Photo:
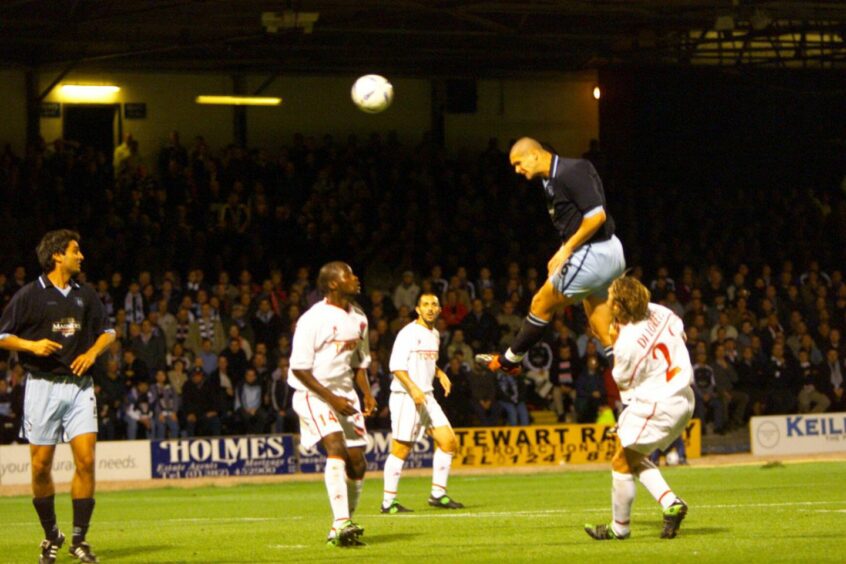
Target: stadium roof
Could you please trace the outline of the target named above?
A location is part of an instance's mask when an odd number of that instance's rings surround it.
[[[0,5],[0,65],[62,69],[309,73],[381,72],[411,76],[477,77],[521,76],[617,65],[679,65],[714,64],[729,66],[834,68],[846,66],[846,3],[841,0],[793,1],[707,0],[509,0],[487,1],[358,0],[7,0]]]

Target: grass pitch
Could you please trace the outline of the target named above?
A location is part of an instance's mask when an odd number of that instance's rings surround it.
[[[632,537],[625,541],[593,541],[581,530],[584,524],[610,521],[610,471],[468,476],[453,476],[450,481],[450,493],[468,506],[462,511],[448,511],[427,507],[429,478],[404,477],[398,499],[416,512],[405,515],[384,516],[378,513],[382,487],[380,474],[369,474],[356,519],[365,529],[366,547],[351,549],[329,548],[323,544],[332,519],[322,481],[193,489],[164,489],[99,493],[89,540],[103,562],[437,562],[651,562],[846,562],[846,465],[841,461],[770,466],[751,466],[710,468],[682,467],[661,470],[670,484],[691,508],[676,540],[660,540],[661,509],[640,485],[632,516]],[[36,562],[42,533],[29,497],[0,498],[0,525],[4,530],[0,562]],[[58,524],[67,535],[72,531],[69,495],[57,495]],[[72,562],[64,547],[57,562]]]

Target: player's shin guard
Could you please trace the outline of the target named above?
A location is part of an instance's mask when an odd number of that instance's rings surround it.
[[[78,545],[84,541],[89,527],[91,517],[93,513],[95,502],[94,498],[85,498],[81,499],[72,499],[73,511],[73,528],[72,545]]]
[[[676,499],[675,495],[664,479],[659,469],[647,458],[638,466],[638,478],[642,484],[649,492],[661,505],[663,509],[668,508]]]
[[[620,537],[624,537],[628,535],[630,530],[630,523],[631,509],[636,493],[636,486],[632,475],[612,471],[612,528],[615,534]]]
[[[344,460],[337,458],[329,457],[326,461],[324,476],[328,495],[334,518],[336,524],[350,519],[348,500],[348,494],[345,471],[346,464]]]
[[[535,344],[541,340],[548,325],[549,321],[540,318],[529,312],[529,315],[525,318],[519,331],[510,346],[504,357],[509,362],[513,364],[518,364],[529,349]]]
[[[54,540],[59,536],[59,532],[55,510],[54,495],[43,497],[33,499],[33,505],[39,517],[43,529],[45,533],[45,538],[49,540]]]
[[[446,492],[448,480],[453,454],[445,452],[439,448],[436,448],[433,459],[433,470],[431,496],[436,497],[443,496]]]
[[[398,486],[401,476],[404,464],[404,460],[392,454],[390,454],[386,460],[384,468],[384,480],[383,507],[389,507],[391,503],[396,498],[398,490]]]

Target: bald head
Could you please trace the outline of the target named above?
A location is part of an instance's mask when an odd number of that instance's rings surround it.
[[[510,156],[512,160],[516,157],[521,157],[531,152],[539,152],[544,150],[540,143],[534,139],[528,137],[524,137],[516,141],[512,147],[510,152]]]
[[[548,176],[551,162],[552,155],[549,151],[545,150],[539,142],[534,139],[527,137],[522,137],[512,146],[509,157],[510,162],[516,173],[524,176],[530,180],[538,176]]]

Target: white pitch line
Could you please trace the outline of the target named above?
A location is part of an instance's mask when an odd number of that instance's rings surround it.
[[[545,517],[551,515],[593,513],[606,513],[609,507],[595,508],[582,508],[515,511],[441,512],[382,515],[383,514],[367,515],[367,518],[409,519],[474,518]],[[212,524],[221,523],[278,522],[303,520],[304,516],[292,516],[266,517],[243,517],[181,518],[155,519],[155,523],[205,523]],[[696,510],[712,510],[772,507],[806,507],[818,505],[839,505],[846,504],[846,500],[833,500],[831,501],[808,501],[738,504],[694,504],[690,507]],[[153,522],[140,520],[96,521],[100,525],[137,525],[148,526]],[[32,520],[23,522],[6,522],[2,524],[7,527],[21,526],[28,527],[33,525]],[[846,513],[846,509],[820,509],[812,511],[827,512],[842,512]],[[636,514],[650,512],[645,508],[634,510]]]

